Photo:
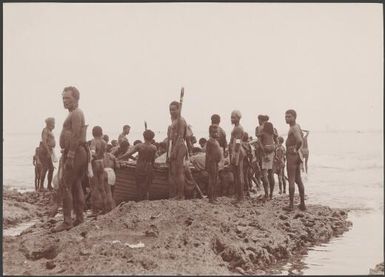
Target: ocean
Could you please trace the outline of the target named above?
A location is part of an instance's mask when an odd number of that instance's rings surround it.
[[[309,160],[309,173],[303,175],[308,204],[321,204],[336,208],[346,208],[350,210],[349,219],[354,223],[351,229],[340,237],[332,239],[329,243],[314,247],[304,257],[300,267],[298,264],[285,264],[283,274],[288,274],[294,267],[298,274],[369,274],[369,268],[373,268],[377,264],[384,261],[383,236],[383,230],[384,208],[383,204],[384,194],[383,157],[383,131],[363,132],[359,131],[310,132],[308,142],[310,151]],[[23,190],[34,190],[34,169],[32,163],[32,158],[40,140],[40,133],[32,134],[4,134],[3,141],[3,186]],[[128,137],[130,142],[140,138],[140,133],[131,133]],[[156,132],[156,139],[161,140],[165,137],[165,132]],[[110,134],[110,139],[117,138],[118,134]],[[57,142],[59,131],[55,130],[55,135]],[[195,134],[199,140],[201,134]],[[56,155],[61,156],[57,148]]]

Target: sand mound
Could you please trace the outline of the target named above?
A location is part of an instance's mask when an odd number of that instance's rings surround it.
[[[235,272],[243,274],[261,274],[269,271],[271,266],[294,255],[302,254],[312,245],[327,241],[333,236],[341,234],[348,229],[351,223],[347,221],[347,211],[318,206],[309,206],[306,212],[296,211],[289,213],[282,210],[283,206],[287,204],[287,195],[265,203],[256,199],[248,200],[238,205],[232,204],[232,199],[224,197],[219,199],[220,204],[214,205],[202,199],[179,201],[165,200],[123,203],[109,213],[94,220],[89,219],[84,223],[68,231],[55,234],[50,233],[49,229],[59,223],[52,219],[30,228],[21,236],[14,238],[5,238],[3,251],[4,273],[11,274],[40,274],[44,275],[59,274],[231,274]]]

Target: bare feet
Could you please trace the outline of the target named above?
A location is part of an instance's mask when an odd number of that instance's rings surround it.
[[[73,226],[74,225],[70,224],[64,222],[59,225],[51,229],[52,234],[53,233],[60,232],[66,230],[70,230]]]
[[[303,211],[307,210],[306,209],[306,207],[304,203],[303,203],[299,205],[298,204],[298,208]]]
[[[286,206],[282,208],[283,210],[288,211],[290,212],[294,210],[293,206],[289,205],[290,206]]]
[[[84,222],[84,220],[82,220],[76,219],[73,224],[74,227],[79,225],[80,224]]]

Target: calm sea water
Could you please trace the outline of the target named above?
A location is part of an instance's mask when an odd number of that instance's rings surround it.
[[[368,274],[369,268],[373,267],[378,263],[384,261],[383,236],[383,207],[384,189],[383,162],[383,132],[352,132],[312,132],[309,136],[309,144],[310,154],[308,175],[304,175],[305,189],[309,204],[314,203],[339,208],[347,208],[351,210],[349,218],[353,223],[352,229],[341,237],[333,239],[330,243],[315,247],[304,257],[303,264],[298,273],[309,274]],[[39,133],[35,134],[4,134],[3,147],[4,151],[3,162],[3,186],[7,186],[27,190],[33,190],[34,169],[32,163],[32,158],[35,148],[39,142]],[[298,265],[286,264],[283,274],[287,274],[290,269],[294,267],[298,269]],[[140,138],[140,134],[129,134],[130,143]],[[165,133],[157,133],[158,140],[164,139]],[[111,138],[116,138],[118,134],[109,134]],[[201,138],[200,134],[196,134],[197,138]],[[58,131],[54,130],[57,138]],[[59,157],[59,150],[55,151]]]

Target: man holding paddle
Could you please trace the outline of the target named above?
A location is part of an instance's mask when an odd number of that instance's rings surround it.
[[[184,189],[185,183],[185,161],[187,157],[188,150],[186,141],[187,139],[187,124],[185,120],[181,115],[181,111],[183,100],[184,93],[184,89],[182,88],[180,99],[180,102],[174,101],[170,103],[169,108],[172,123],[168,129],[167,162],[169,163],[170,173],[170,177],[171,181],[175,187],[176,191],[176,195],[175,199],[179,200],[183,200],[185,197]]]

